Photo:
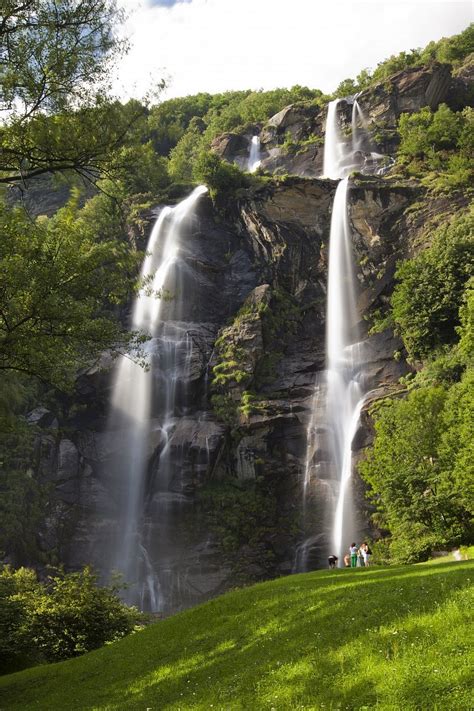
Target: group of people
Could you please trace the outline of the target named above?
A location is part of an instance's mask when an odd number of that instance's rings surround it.
[[[349,552],[344,557],[344,563],[345,567],[370,567],[370,559],[372,555],[372,552],[368,544],[364,541],[359,547],[354,541],[349,548]],[[334,555],[329,555],[328,560],[329,568],[337,568],[338,557]]]

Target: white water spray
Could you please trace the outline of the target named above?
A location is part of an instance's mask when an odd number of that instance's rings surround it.
[[[323,172],[324,176],[333,179],[337,179],[341,177],[341,164],[343,159],[342,150],[342,144],[337,113],[340,99],[332,100],[328,105],[326,123],[324,149],[324,165]]]

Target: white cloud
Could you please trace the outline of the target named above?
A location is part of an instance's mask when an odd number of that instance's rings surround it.
[[[116,88],[124,96],[141,96],[166,75],[172,78],[166,97],[179,96],[205,91],[212,93],[236,89],[264,89],[301,84],[331,92],[343,78],[356,75],[363,67],[372,67],[394,53],[425,45],[431,40],[459,32],[472,20],[472,2],[464,0],[194,0],[167,6],[150,5],[155,0],[120,0],[131,13],[125,29],[131,41],[131,50],[118,69],[119,77]]]

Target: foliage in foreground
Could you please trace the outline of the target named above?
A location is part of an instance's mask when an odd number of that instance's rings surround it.
[[[113,311],[114,306],[126,300],[136,281],[136,270],[140,254],[132,252],[126,242],[115,240],[98,241],[96,234],[96,225],[78,212],[73,201],[50,219],[40,218],[33,220],[20,208],[8,209],[0,201],[0,227],[3,237],[0,246],[0,290],[2,294],[0,320],[0,370],[25,373],[60,387],[69,387],[79,367],[87,365],[103,351],[112,346],[119,348],[129,344],[131,336],[121,327]]]
[[[378,523],[390,530],[392,537],[390,552],[393,561],[410,562],[427,559],[432,549],[472,543],[474,507],[474,429],[472,425],[472,413],[474,405],[474,372],[468,371],[461,382],[455,385],[448,391],[441,387],[426,387],[413,390],[405,400],[388,401],[379,408],[375,418],[375,444],[360,467],[362,475],[370,485],[372,498],[378,503],[379,510]]]
[[[369,495],[378,507],[373,522],[391,533],[389,558],[402,563],[425,560],[433,549],[473,543],[474,533],[474,385],[473,351],[474,327],[474,292],[472,279],[466,283],[472,261],[472,218],[461,217],[439,230],[432,246],[414,259],[403,264],[397,273],[402,280],[393,296],[394,316],[410,356],[426,357],[425,365],[416,376],[405,379],[410,391],[404,400],[385,400],[374,410],[375,441],[358,467],[369,486]],[[458,343],[451,343],[458,336]]]
[[[44,581],[39,581],[36,572],[28,568],[13,569],[6,565],[0,572],[0,669],[4,672],[40,663],[57,661],[77,656],[123,637],[133,631],[143,616],[134,608],[127,607],[117,598],[118,586],[98,587],[96,574],[86,567],[81,572],[65,574],[59,571],[51,575]]]
[[[446,711],[470,707],[469,679],[473,645],[469,617],[473,602],[472,575],[474,563],[466,562],[384,569],[335,570],[288,577],[229,593],[211,602],[162,621],[115,644],[54,667],[39,667],[0,679],[0,705],[11,710],[36,707],[39,699],[51,711],[84,709],[138,711],[147,707],[172,710],[251,709],[379,708],[412,711],[428,708]]]

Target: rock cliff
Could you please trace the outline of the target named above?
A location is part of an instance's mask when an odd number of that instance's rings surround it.
[[[209,198],[202,199],[185,250],[189,279],[184,326],[195,345],[186,377],[189,396],[186,412],[177,420],[168,443],[179,471],[180,489],[170,484],[170,502],[186,496],[175,525],[175,559],[166,562],[179,587],[174,605],[187,606],[235,584],[239,580],[259,579],[291,571],[296,544],[301,537],[300,499],[306,452],[306,436],[316,375],[324,368],[326,271],[331,204],[336,185],[331,181],[295,177],[277,180],[246,192],[222,214],[216,214]],[[110,385],[110,371],[97,368],[81,375],[71,411],[59,423],[46,411],[31,415],[45,427],[37,442],[41,455],[41,479],[51,487],[51,508],[40,537],[43,550],[59,550],[59,557],[73,567],[91,560],[99,566],[114,519],[114,473],[103,476],[104,467],[119,444],[106,430],[106,406]],[[405,229],[405,209],[419,197],[420,189],[367,178],[352,184],[350,210],[359,286],[359,302],[363,319],[390,294],[395,262],[409,247]],[[392,358],[403,347],[390,331],[368,337],[370,387],[383,392],[396,386],[399,377],[408,370],[403,358]],[[148,443],[149,481],[146,515],[150,521],[150,538],[159,537],[159,527],[153,525],[154,472],[164,441],[157,430]],[[363,447],[370,436],[370,425],[364,420],[354,446]],[[362,486],[358,486],[360,509],[364,510]],[[216,520],[216,506],[222,508],[222,520]],[[252,531],[246,527],[246,520],[252,521]]]

